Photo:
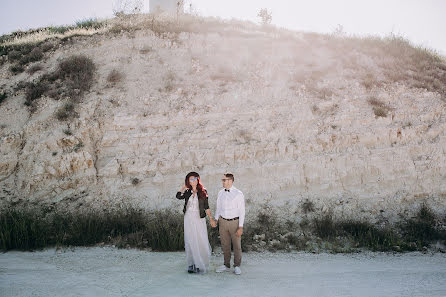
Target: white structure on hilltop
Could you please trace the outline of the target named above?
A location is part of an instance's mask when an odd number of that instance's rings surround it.
[[[184,0],[150,0],[149,3],[149,9],[150,13],[162,12],[173,13],[171,14],[183,13],[184,11]]]

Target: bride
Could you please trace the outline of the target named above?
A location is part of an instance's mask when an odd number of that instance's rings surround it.
[[[189,172],[185,179],[185,183],[177,193],[176,198],[185,200],[183,211],[184,213],[184,235],[186,258],[189,273],[208,272],[211,250],[209,242],[205,217],[208,216],[212,226],[216,225],[209,208],[207,191],[206,190],[201,183],[199,174],[195,172]]]

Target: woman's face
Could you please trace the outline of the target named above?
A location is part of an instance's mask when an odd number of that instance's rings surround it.
[[[189,181],[190,185],[194,188],[197,186],[198,182],[198,177],[194,176],[190,176],[192,177],[189,177]]]

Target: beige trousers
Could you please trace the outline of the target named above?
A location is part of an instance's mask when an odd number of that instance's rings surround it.
[[[239,219],[230,221],[224,220],[221,216],[218,221],[219,227],[219,231],[222,248],[224,256],[224,265],[230,269],[231,251],[231,240],[233,245],[234,253],[234,267],[239,267],[241,264],[242,253],[241,244],[241,237],[236,237],[236,232],[238,227]]]

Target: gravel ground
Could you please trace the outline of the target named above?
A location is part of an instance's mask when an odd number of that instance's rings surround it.
[[[37,252],[11,252],[0,254],[0,296],[148,296],[316,296],[320,297],[353,296],[395,296],[446,297],[446,255],[441,253],[431,254],[414,253],[398,254],[374,253],[344,254],[272,253],[243,253],[242,275],[237,276],[230,272],[219,274],[212,271],[224,261],[221,254],[213,255],[211,261],[212,272],[202,275],[188,274],[185,269],[185,257],[184,252],[161,253],[136,250],[122,250],[110,247],[95,247],[60,250],[50,249]]]

